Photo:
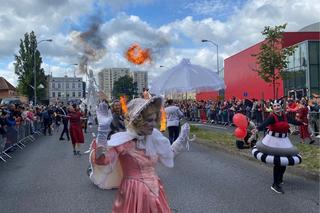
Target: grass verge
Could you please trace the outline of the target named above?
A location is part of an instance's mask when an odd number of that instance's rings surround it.
[[[235,138],[232,133],[226,132],[221,132],[204,129],[191,125],[191,130],[190,128],[191,135],[194,134],[197,136],[198,142],[203,143],[209,146],[219,146],[234,152],[238,152],[244,154],[251,155],[251,150],[246,149],[242,150],[237,149],[235,145]],[[306,144],[297,144],[297,147],[299,150],[303,160],[302,164],[294,167],[300,168],[308,172],[310,172],[319,176],[320,166],[320,147],[312,145]]]

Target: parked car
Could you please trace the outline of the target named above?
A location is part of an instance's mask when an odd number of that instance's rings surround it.
[[[20,99],[21,98],[5,98],[1,100],[1,105],[5,105],[16,104],[20,104],[22,103]]]

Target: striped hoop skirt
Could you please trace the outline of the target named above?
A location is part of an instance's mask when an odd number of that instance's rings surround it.
[[[252,153],[254,157],[262,162],[279,166],[289,166],[299,164],[303,161],[302,160],[301,156],[298,154],[298,150],[291,143],[288,137],[280,138],[267,134],[263,139],[263,140],[258,142],[256,146],[253,147],[252,152]]]

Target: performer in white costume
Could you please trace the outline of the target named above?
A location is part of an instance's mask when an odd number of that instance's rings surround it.
[[[122,175],[120,168],[116,170],[109,176],[110,171],[110,167],[102,165],[98,165],[91,161],[93,151],[97,146],[107,148],[108,144],[107,142],[108,136],[111,131],[110,125],[112,121],[112,114],[110,109],[107,103],[101,102],[98,107],[96,111],[97,116],[99,125],[98,128],[97,138],[92,141],[90,149],[91,150],[89,159],[90,165],[88,172],[91,181],[101,189],[109,189],[116,188],[119,184],[121,179],[117,179],[113,178],[113,176],[117,177]]]
[[[101,165],[105,165],[110,168],[108,175],[110,175],[112,179],[121,181],[116,199],[115,199],[112,211],[114,213],[139,213],[143,212],[148,213],[154,212],[163,213],[167,213],[171,212],[164,190],[163,186],[155,171],[155,166],[158,161],[168,167],[174,167],[174,156],[186,149],[189,140],[189,126],[187,123],[182,126],[181,134],[175,142],[171,145],[168,139],[162,135],[160,131],[154,128],[159,120],[160,116],[160,109],[162,105],[162,97],[152,97],[148,99],[137,98],[130,101],[128,105],[128,113],[126,126],[128,131],[115,133],[108,142],[108,147],[106,150],[104,146],[98,146],[93,152],[90,159],[97,164]],[[121,168],[122,172],[117,174],[117,178],[111,175],[118,172],[117,168]]]

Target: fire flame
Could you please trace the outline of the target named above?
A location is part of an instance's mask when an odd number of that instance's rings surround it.
[[[134,43],[136,44],[132,44],[130,48],[126,51],[125,55],[128,61],[129,61],[132,63],[140,65],[146,62],[146,61],[150,61],[151,59],[150,53],[149,49],[144,49],[144,50],[139,46],[141,45]]]
[[[160,110],[161,112],[160,127],[160,131],[163,132],[166,130],[166,113],[163,107],[162,106]]]
[[[127,111],[126,99],[125,96],[121,96],[120,99],[120,103],[123,114],[127,114],[128,109]]]

